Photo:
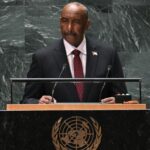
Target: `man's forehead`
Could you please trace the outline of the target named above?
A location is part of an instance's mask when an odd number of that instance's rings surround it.
[[[61,14],[61,18],[64,17],[72,17],[79,18],[83,17],[83,14],[79,12],[73,12],[69,13],[65,12]]]

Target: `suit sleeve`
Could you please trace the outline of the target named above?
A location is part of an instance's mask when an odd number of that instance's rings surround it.
[[[112,67],[110,75],[112,78],[122,78],[124,77],[122,67],[117,51],[115,51],[114,56],[112,62]],[[125,93],[127,93],[127,89],[125,83],[126,82],[114,82],[112,83],[112,87],[111,89],[112,95],[120,94]]]
[[[44,94],[42,94],[43,92],[42,83],[30,82],[28,82],[27,84],[26,82],[25,89],[22,101],[20,102],[23,103],[31,103],[29,104],[33,103],[31,104],[35,103],[38,103],[38,99]],[[43,76],[42,77],[42,72],[41,67],[36,55],[34,54],[32,57],[32,61],[29,71],[27,75],[27,78],[42,78]]]

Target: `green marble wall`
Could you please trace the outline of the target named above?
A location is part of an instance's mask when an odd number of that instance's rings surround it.
[[[10,102],[10,78],[14,77],[21,78],[26,76],[31,60],[32,53],[41,47],[45,47],[60,37],[59,26],[59,14],[61,9],[64,4],[71,1],[67,0],[0,0],[0,109],[5,109],[5,105]],[[125,76],[131,78],[138,77],[142,77],[142,95],[144,103],[150,104],[150,65],[149,61],[150,55],[150,0],[80,0],[79,2],[86,4],[89,9],[92,25],[88,33],[88,34],[97,38],[104,42],[106,42],[115,47],[119,52],[124,70]],[[14,85],[14,97],[16,104],[21,99],[24,84],[18,83]],[[129,92],[136,98],[139,96],[138,84],[133,84],[129,83],[127,84]]]

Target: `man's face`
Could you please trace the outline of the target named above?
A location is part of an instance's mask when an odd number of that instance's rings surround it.
[[[70,5],[72,6],[68,6],[64,8],[61,14],[60,23],[61,32],[64,39],[72,45],[76,47],[82,42],[84,34],[89,25],[89,22],[85,14],[85,13],[82,8],[79,7],[74,5]]]

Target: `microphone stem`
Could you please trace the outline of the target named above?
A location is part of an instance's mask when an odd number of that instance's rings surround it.
[[[99,94],[99,100],[101,100],[103,90],[104,90],[106,83],[107,82],[103,82],[103,84]],[[109,65],[107,69],[107,71],[106,78],[107,78],[111,69],[111,65]]]
[[[58,83],[59,82],[55,82],[53,87],[52,90],[51,95],[52,99],[52,103],[54,100],[54,95],[56,87]],[[67,64],[63,64],[61,71],[58,77],[59,79],[61,77],[65,69]]]

